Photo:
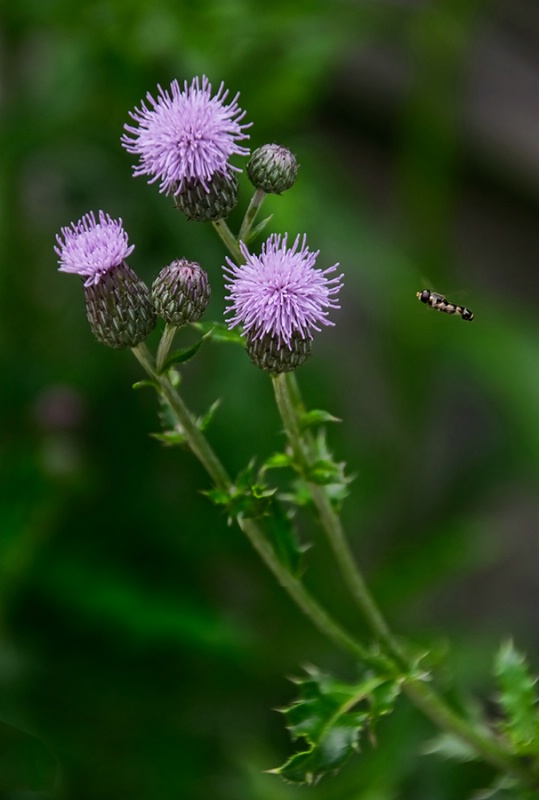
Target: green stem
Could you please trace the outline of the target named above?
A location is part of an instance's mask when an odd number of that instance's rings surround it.
[[[221,239],[231,254],[238,265],[239,265],[244,261],[244,257],[241,251],[237,240],[231,231],[224,219],[220,219],[212,222],[213,225]]]
[[[259,188],[257,188],[252,197],[248,207],[238,235],[238,240],[247,243],[252,226],[260,208],[266,196],[266,192]]]
[[[323,487],[309,483],[315,505],[319,513],[321,522],[347,585],[356,603],[377,639],[386,652],[409,678],[404,681],[403,689],[415,705],[440,728],[450,732],[468,743],[478,755],[498,769],[509,772],[530,784],[531,778],[524,768],[492,738],[479,732],[466,720],[457,714],[422,680],[410,680],[412,666],[390,629],[374,601],[356,564],[345,538],[341,524]],[[286,374],[272,375],[277,405],[282,418],[286,434],[297,464],[305,479],[309,482],[309,472],[315,458],[312,452],[311,436],[302,434],[297,408],[303,409],[297,384],[288,380]]]
[[[292,397],[287,378],[286,372],[272,376],[277,406],[284,424],[286,434],[296,461],[304,477],[308,481],[313,499],[319,513],[321,522],[347,585],[356,603],[377,639],[384,645],[387,652],[406,672],[409,668],[409,664],[372,597],[361,574],[358,570],[344,534],[340,520],[333,508],[326,492],[322,486],[309,482],[309,473],[314,460],[309,444],[302,434],[296,406]]]
[[[318,629],[322,633],[339,647],[349,651],[357,658],[365,662],[384,666],[386,670],[391,668],[386,659],[374,657],[339,625],[312,596],[299,581],[279,561],[260,527],[253,519],[238,517],[238,523],[266,564],[294,601]],[[133,348],[133,353],[151,378],[157,385],[182,429],[189,447],[204,467],[216,486],[225,491],[229,491],[234,487],[224,467],[206,439],[193,420],[192,416],[178,393],[166,375],[158,375],[151,354],[145,344],[143,343]]]
[[[392,669],[386,660],[375,657],[368,653],[365,648],[344,630],[306,590],[301,582],[296,579],[277,559],[271,546],[255,521],[249,518],[238,518],[239,526],[247,536],[253,546],[276,577],[280,584],[294,600],[298,606],[314,624],[326,637],[340,648],[345,649],[363,662],[369,664],[376,664],[378,668],[382,665],[385,670]]]
[[[146,345],[142,343],[133,348],[133,353],[157,385],[159,390],[177,419],[188,444],[190,448],[209,474],[217,488],[226,490],[231,486],[231,481],[225,469],[202,433],[197,426],[192,416],[166,374],[161,375],[157,373],[153,359]]]
[[[157,351],[156,362],[157,371],[160,373],[162,370],[172,343],[174,337],[178,327],[167,323],[165,326]]]
[[[537,789],[539,785],[539,780],[527,767],[501,745],[490,735],[486,735],[480,732],[471,724],[452,710],[445,702],[425,681],[418,680],[405,682],[403,686],[403,690],[414,704],[418,708],[439,728],[449,732],[470,745],[477,755],[500,771],[505,772],[521,780],[524,785]]]

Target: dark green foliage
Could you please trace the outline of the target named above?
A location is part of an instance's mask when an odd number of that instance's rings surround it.
[[[309,677],[293,679],[299,688],[300,698],[283,711],[292,739],[305,738],[308,748],[295,754],[283,766],[271,771],[294,783],[315,784],[322,776],[340,769],[353,752],[360,750],[360,740],[363,733],[372,736],[374,727],[381,717],[391,713],[400,688],[395,682],[379,676],[366,676],[356,684],[345,684],[320,671],[315,667],[309,667],[306,671]]]
[[[277,557],[294,576],[301,572],[303,548],[300,544],[292,520],[292,514],[286,510],[276,496],[277,488],[268,486],[264,481],[263,470],[256,472],[254,462],[238,474],[231,492],[219,489],[213,489],[205,492],[212,502],[227,511],[229,524],[239,518],[252,518],[260,521]]]
[[[504,714],[505,718],[500,727],[510,741],[516,754],[539,756],[539,707],[537,687],[538,679],[531,675],[529,667],[524,656],[516,650],[512,642],[508,641],[500,648],[495,661],[495,673],[500,691],[498,697],[499,702]]]

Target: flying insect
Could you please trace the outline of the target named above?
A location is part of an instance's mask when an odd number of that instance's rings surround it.
[[[460,315],[463,320],[470,321],[474,320],[474,315],[471,310],[463,306],[452,303],[442,295],[426,289],[421,292],[417,292],[416,295],[420,301],[439,311],[452,315],[455,314]]]

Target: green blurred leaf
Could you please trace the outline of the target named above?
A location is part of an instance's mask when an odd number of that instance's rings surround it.
[[[516,752],[520,754],[539,754],[539,710],[536,691],[537,679],[531,676],[525,657],[515,649],[512,642],[508,641],[502,645],[495,659],[494,670],[500,690],[499,701],[506,717],[500,726],[508,737],[514,747]]]
[[[310,482],[320,485],[324,485],[327,494],[337,511],[348,494],[348,486],[354,478],[345,474],[346,462],[336,462],[327,444],[325,428],[319,428],[316,437],[311,437],[311,444],[314,455],[318,457],[312,464],[307,478]],[[316,411],[315,414],[324,413]]]
[[[324,485],[332,483],[338,483],[341,475],[339,467],[335,462],[325,459],[321,459],[310,465],[307,477],[309,481],[318,485]]]
[[[218,398],[210,407],[204,415],[197,420],[197,425],[200,430],[203,431],[207,428],[213,419],[215,413],[219,407],[221,402]]]
[[[160,405],[159,418],[165,430],[157,433],[151,433],[150,436],[166,446],[186,446],[187,440],[183,429],[176,420],[168,404],[164,398],[160,395]],[[210,424],[220,403],[219,398],[210,407],[202,417],[194,419],[195,425],[203,432]]]
[[[267,459],[262,466],[263,471],[270,469],[280,468],[284,468],[293,466],[293,460],[292,456],[286,453],[276,452]]]
[[[151,380],[142,380],[133,384],[132,387],[134,390],[138,390],[142,388],[148,388],[146,387],[152,388],[158,390],[158,384]]]
[[[56,559],[47,571],[40,576],[40,581],[51,600],[82,625],[94,626],[99,632],[107,631],[123,635],[128,640],[148,646],[162,644],[181,646],[186,644],[199,650],[215,651],[221,654],[236,651],[245,636],[242,631],[213,610],[175,590],[146,585],[126,569],[102,563],[92,556],[80,557],[66,555]]]
[[[314,409],[302,414],[300,421],[300,426],[303,431],[309,427],[324,424],[330,422],[341,422],[340,419],[323,410]]]
[[[300,698],[283,711],[293,739],[304,738],[308,747],[292,756],[284,765],[269,771],[291,782],[312,784],[328,773],[339,769],[353,752],[358,752],[361,733],[370,728],[383,716],[391,712],[399,692],[399,683],[383,676],[369,674],[356,684],[346,684],[310,666],[307,670],[308,677],[293,680],[299,686]],[[356,708],[359,703],[363,704],[360,710]]]
[[[467,743],[460,739],[447,733],[442,733],[426,744],[422,752],[428,755],[437,755],[448,760],[456,760],[462,762],[472,761],[477,759],[477,754]]]
[[[245,347],[245,341],[243,337],[237,329],[229,329],[225,323],[217,322],[197,322],[192,324],[192,327],[200,331],[216,342],[223,342],[237,344]]]
[[[166,446],[182,446],[186,444],[186,437],[182,432],[174,430],[170,430],[160,433],[150,433],[150,436]]]

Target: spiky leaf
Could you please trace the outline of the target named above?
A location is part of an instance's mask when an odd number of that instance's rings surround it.
[[[512,642],[508,641],[500,648],[495,661],[495,673],[500,691],[499,696],[499,701],[506,718],[500,725],[514,747],[516,752],[520,754],[534,754],[539,753],[539,708],[537,703],[536,678],[531,675],[525,657],[515,649]]]
[[[305,549],[300,543],[293,523],[291,513],[286,512],[276,496],[277,489],[264,483],[262,471],[255,471],[254,461],[242,470],[229,490],[213,489],[205,493],[213,503],[223,508],[228,512],[229,522],[240,517],[247,518],[257,518],[278,559],[292,574],[297,575],[301,572],[303,553]]]
[[[291,782],[313,784],[326,774],[340,768],[354,751],[358,750],[362,732],[373,727],[380,717],[391,711],[399,691],[398,683],[384,676],[369,674],[356,684],[343,683],[311,666],[307,671],[308,677],[294,680],[299,685],[300,698],[289,707],[283,710],[292,737],[305,739],[307,747],[294,755],[283,765],[270,771]]]

